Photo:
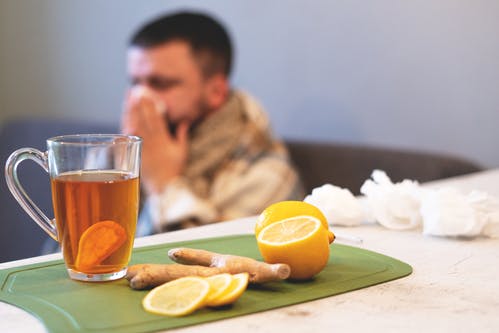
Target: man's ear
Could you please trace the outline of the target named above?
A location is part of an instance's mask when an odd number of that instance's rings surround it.
[[[215,110],[221,107],[225,102],[229,93],[229,84],[228,79],[225,75],[221,74],[215,74],[207,80],[205,94],[206,92],[206,99],[209,109]]]

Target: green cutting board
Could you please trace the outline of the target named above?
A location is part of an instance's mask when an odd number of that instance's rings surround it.
[[[343,293],[403,277],[413,272],[411,266],[395,259],[373,252],[358,248],[332,243],[330,260],[326,268],[311,281],[303,282],[275,282],[257,286],[251,286],[235,304],[221,309],[201,309],[188,316],[177,318],[172,318],[146,313],[141,306],[141,299],[146,295],[147,291],[135,291],[129,288],[125,279],[113,282],[93,283],[69,280],[62,260],[0,270],[0,300],[10,303],[24,309],[40,319],[50,332],[121,332],[148,332],[180,327],[228,318],[285,306]],[[170,248],[179,247],[189,247],[246,256],[261,260],[253,234],[232,236],[173,243],[134,249],[131,264],[142,263],[170,263],[167,253]]]

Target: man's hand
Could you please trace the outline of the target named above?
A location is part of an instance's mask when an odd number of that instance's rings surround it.
[[[145,95],[139,96],[135,96],[129,93],[126,99],[122,119],[122,134],[135,135],[141,137],[143,141],[142,146],[141,180],[145,186],[145,190],[149,193],[158,193],[162,191],[167,183],[182,173],[186,165],[188,153],[188,131],[190,124],[186,122],[180,123],[174,136],[169,132],[166,117],[158,112],[154,102],[151,97]]]

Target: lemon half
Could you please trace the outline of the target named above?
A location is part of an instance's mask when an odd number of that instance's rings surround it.
[[[289,218],[302,215],[308,215],[319,219],[322,225],[328,232],[328,237],[329,243],[333,242],[335,238],[334,234],[329,229],[328,221],[320,209],[313,205],[303,201],[281,201],[268,206],[258,217],[255,227],[255,234],[258,238],[259,233],[267,226],[273,223]]]
[[[322,225],[321,221],[314,216],[302,215],[285,219],[271,224],[261,230],[257,237],[257,244],[264,261],[268,263],[284,263],[289,265],[291,269],[290,279],[301,280],[309,279],[323,270],[327,264],[329,257],[329,246],[328,231]]]

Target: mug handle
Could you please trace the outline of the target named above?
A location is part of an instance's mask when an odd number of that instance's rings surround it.
[[[43,153],[35,148],[22,148],[13,152],[6,161],[5,170],[5,177],[9,190],[21,206],[32,219],[46,232],[55,240],[58,241],[57,230],[55,226],[55,220],[50,220],[29,197],[19,181],[17,170],[19,163],[25,160],[29,159],[34,161],[38,164],[48,173],[48,152]]]

